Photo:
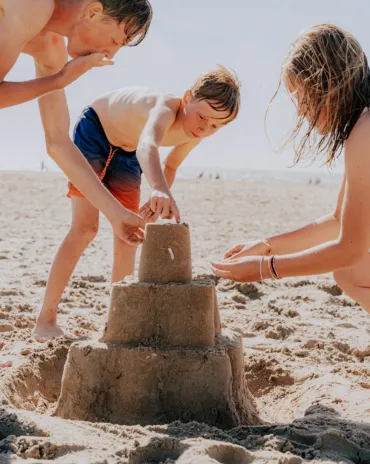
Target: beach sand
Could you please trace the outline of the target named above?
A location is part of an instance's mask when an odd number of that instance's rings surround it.
[[[46,460],[67,464],[140,463],[218,463],[231,464],[254,463],[299,464],[305,462],[370,464],[370,316],[340,291],[330,276],[307,277],[247,284],[217,280],[217,291],[223,326],[239,333],[243,336],[245,376],[263,425],[223,430],[192,422],[142,427],[62,420],[51,415],[59,394],[61,377],[70,341],[60,339],[41,345],[29,337],[41,304],[49,269],[54,255],[70,224],[70,205],[66,195],[66,181],[62,175],[51,173],[5,173],[0,173],[0,225],[0,359],[13,361],[13,367],[0,370],[0,463],[40,463]],[[265,237],[303,225],[331,211],[335,204],[337,188],[320,185],[276,184],[201,180],[178,180],[173,190],[184,219],[190,225],[194,275],[210,275],[209,259],[218,258],[225,249],[240,241]],[[102,217],[99,234],[83,256],[64,295],[60,306],[59,323],[73,340],[97,338],[105,323],[110,292],[110,271],[112,259],[112,241],[110,225]],[[149,190],[144,186],[143,200],[147,199]]]

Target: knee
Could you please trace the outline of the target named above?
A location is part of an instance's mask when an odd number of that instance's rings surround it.
[[[69,232],[69,236],[75,241],[79,241],[88,244],[93,241],[97,234],[99,228],[97,223],[95,224],[72,224]]]

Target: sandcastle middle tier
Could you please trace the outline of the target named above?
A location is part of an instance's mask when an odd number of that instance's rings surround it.
[[[128,345],[150,345],[154,343],[157,345],[187,347],[213,347],[221,329],[214,282],[210,279],[204,278],[197,278],[190,282],[176,283],[155,283],[127,281],[114,284],[112,288],[111,299],[107,323],[101,341],[107,343],[116,343]]]

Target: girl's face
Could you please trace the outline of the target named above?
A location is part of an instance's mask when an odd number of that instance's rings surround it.
[[[297,112],[298,117],[304,117],[310,124],[316,119],[315,109],[312,104],[308,101],[308,98],[305,94],[303,86],[298,84],[298,83],[294,85],[290,80],[286,81],[286,86],[289,92],[296,104]],[[315,125],[315,129],[322,135],[328,133],[327,124],[328,120],[327,115],[327,109],[325,106],[321,111]]]

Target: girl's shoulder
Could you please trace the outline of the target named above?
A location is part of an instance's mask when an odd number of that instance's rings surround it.
[[[370,163],[370,110],[366,109],[361,115],[354,127],[352,131],[345,144],[345,162],[350,164],[355,163]]]

